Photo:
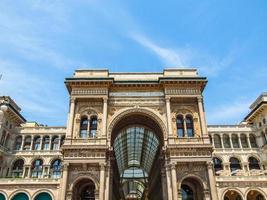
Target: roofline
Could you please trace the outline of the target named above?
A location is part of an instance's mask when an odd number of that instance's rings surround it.
[[[246,114],[248,115],[244,118],[244,120],[248,120],[248,118],[250,118],[256,110],[262,106],[262,105],[266,104],[267,106],[267,101],[263,101],[261,102],[253,109],[248,113],[250,114]]]
[[[9,107],[9,109],[10,107],[12,111],[15,112],[24,123],[27,121],[20,113],[20,112],[17,111],[12,105],[13,104],[7,103],[1,103],[0,106],[3,105],[5,105]]]

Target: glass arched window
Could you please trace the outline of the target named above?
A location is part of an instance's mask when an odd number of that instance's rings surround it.
[[[232,157],[231,159],[230,157],[230,166],[231,172],[233,172],[237,170],[241,169],[240,161],[236,158]]]
[[[87,138],[87,134],[88,126],[89,122],[87,117],[83,117],[81,120],[80,127],[80,137],[83,138]]]
[[[194,129],[193,120],[192,116],[188,115],[186,117],[186,121],[187,135],[189,137],[193,137],[194,135]]]
[[[192,189],[188,185],[182,184],[181,189],[182,187],[182,200],[194,200],[194,193]]]
[[[52,200],[52,199],[51,195],[46,192],[43,192],[39,194],[33,199],[36,200]]]
[[[249,160],[249,168],[250,170],[255,169],[260,169],[259,161],[255,158],[253,157],[249,157],[248,162]]]
[[[29,200],[29,198],[27,194],[23,193],[18,193],[14,196],[13,196],[11,200]]]
[[[233,148],[240,148],[238,138],[239,137],[235,134],[234,133],[231,137],[232,140]]]
[[[96,137],[97,129],[97,117],[93,116],[92,118],[91,116],[90,123],[90,128],[89,137],[91,137],[95,138]]]
[[[223,140],[224,148],[231,148],[230,139],[228,135],[226,134],[223,135]]]
[[[43,136],[43,140],[42,149],[45,150],[49,150],[50,138],[49,136],[45,136],[44,138]]]
[[[40,136],[36,136],[34,139],[33,144],[33,150],[40,150],[41,148],[41,140]]]
[[[0,145],[3,145],[4,147],[5,139],[7,134],[5,130],[3,130],[0,142]]]
[[[15,161],[12,168],[12,176],[15,177],[22,177],[23,173],[24,161],[21,159],[19,159]]]
[[[256,142],[256,138],[255,135],[251,134],[249,136],[250,143],[252,148],[257,148],[258,147]]]
[[[42,177],[43,167],[43,161],[40,159],[36,159],[38,160],[33,161],[31,169],[31,177],[34,178],[40,178]]]
[[[31,136],[26,136],[24,140],[24,145],[23,150],[30,150],[31,146]]]
[[[20,150],[22,143],[22,136],[18,136],[15,140],[14,150]]]
[[[215,172],[222,170],[223,170],[223,167],[221,159],[220,159],[216,157],[214,157],[213,160],[214,168]]]
[[[213,140],[214,138],[214,142],[215,148],[222,148],[221,137],[220,136],[216,134],[215,136],[214,134]]]
[[[58,136],[54,136],[52,139],[52,145],[51,150],[59,150],[59,137]]]
[[[0,193],[0,200],[6,200],[6,198],[4,194]]]
[[[182,115],[178,115],[176,120],[177,132],[177,136],[180,137],[184,137],[184,125],[183,116]]]
[[[243,134],[240,136],[242,147],[244,148],[248,148],[248,144],[247,137],[245,134]]]
[[[51,171],[50,169],[51,177],[54,178],[61,178],[61,170],[62,166],[61,162],[62,164],[61,160],[57,159],[58,160],[54,160],[51,165]]]

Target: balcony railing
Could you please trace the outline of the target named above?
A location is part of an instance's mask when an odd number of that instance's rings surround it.
[[[106,143],[107,143],[105,138],[83,138],[85,139],[81,138],[77,138],[75,139],[71,139],[71,143],[74,144],[80,144],[95,145],[106,145]]]
[[[209,142],[209,138],[199,137],[175,137],[173,138],[169,138],[169,144],[208,144]]]

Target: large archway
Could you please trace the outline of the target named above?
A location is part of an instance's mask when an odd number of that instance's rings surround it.
[[[75,184],[73,188],[72,195],[72,200],[95,200],[96,198],[96,191],[95,193],[96,188],[94,182],[90,179],[84,178],[86,179],[82,179]]]
[[[180,191],[181,189],[181,199],[184,200],[200,200],[204,199],[204,189],[201,183],[196,178],[192,177],[187,177],[182,181]]]
[[[160,174],[162,160],[160,158],[162,146],[164,142],[162,130],[156,121],[147,115],[140,113],[131,113],[118,120],[112,131],[111,138],[111,145],[113,148],[113,152],[114,162],[112,163],[113,177],[112,182],[113,186],[112,193],[112,200],[122,199],[123,200],[161,200],[163,199],[161,173]]]

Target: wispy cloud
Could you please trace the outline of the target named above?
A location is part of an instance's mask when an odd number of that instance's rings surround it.
[[[157,44],[150,39],[140,34],[132,34],[131,37],[133,39],[144,47],[147,48],[157,55],[163,62],[164,64],[176,66],[180,67],[184,67],[184,65],[181,56],[175,50],[168,48],[162,47]]]
[[[248,112],[249,105],[250,105],[252,101],[250,100],[238,99],[240,100],[236,100],[230,103],[227,103],[220,106],[217,106],[206,112],[208,124],[227,124],[231,123],[235,121],[236,124],[238,124],[244,117]],[[240,121],[236,121],[234,120],[239,119]]]

